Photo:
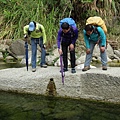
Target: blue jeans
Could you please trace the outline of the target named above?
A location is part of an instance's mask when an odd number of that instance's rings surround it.
[[[46,55],[46,51],[43,47],[43,37],[39,37],[41,38],[31,38],[31,43],[32,53],[32,57],[31,61],[32,65],[32,68],[36,68],[36,61],[37,49],[37,45],[38,43],[41,49],[41,61],[40,66],[43,66],[41,65],[46,64],[45,59]]]
[[[90,53],[85,55],[87,56],[86,57],[84,65],[86,68],[86,66],[90,66],[90,61],[91,63],[93,51],[96,44],[95,42],[91,41],[90,42]],[[101,52],[100,50],[100,54],[102,65],[103,66],[107,66],[107,61],[106,48],[104,52]],[[99,43],[99,48],[101,45],[101,43]]]

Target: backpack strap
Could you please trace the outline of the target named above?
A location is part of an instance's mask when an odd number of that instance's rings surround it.
[[[93,31],[96,35],[97,33],[99,37],[100,35],[100,34],[97,28],[97,26],[94,26],[94,29]]]
[[[30,36],[31,35],[31,31],[28,30],[28,35]]]
[[[71,38],[75,37],[75,33],[72,26],[70,26]]]
[[[99,26],[94,26],[93,32],[96,34],[98,34],[99,37],[100,35],[100,34],[97,28]],[[87,34],[85,35],[89,37],[91,35],[87,35]]]

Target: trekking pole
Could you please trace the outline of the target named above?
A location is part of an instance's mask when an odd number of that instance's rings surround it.
[[[28,41],[26,36],[25,41],[25,54],[26,66],[28,72]]]
[[[28,44],[29,43],[25,42],[25,52],[26,64],[27,72],[28,70]]]
[[[63,55],[60,55],[60,64],[61,70],[62,82],[64,86],[64,78],[65,74],[63,70]]]

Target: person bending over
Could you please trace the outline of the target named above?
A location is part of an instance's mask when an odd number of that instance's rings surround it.
[[[99,45],[100,51],[101,60],[102,64],[102,70],[107,70],[107,62],[106,47],[106,36],[102,28],[100,27],[96,27],[90,24],[89,24],[87,25],[86,25],[84,30],[83,31],[84,39],[86,46],[86,57],[84,65],[84,69],[83,67],[82,71],[86,71],[90,69],[90,63],[92,59],[92,56],[94,48],[96,44]]]
[[[57,37],[57,41],[58,51],[60,55],[64,55],[63,56],[64,72],[68,71],[68,47],[70,52],[71,70],[71,73],[76,73],[75,66],[75,60],[76,62],[75,55],[75,47],[76,41],[78,37],[78,29],[75,27],[69,25],[69,24],[65,22],[61,24],[61,28],[59,29]]]

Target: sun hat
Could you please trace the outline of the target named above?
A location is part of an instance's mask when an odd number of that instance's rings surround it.
[[[35,26],[34,22],[30,22],[29,25],[29,31],[34,31],[35,27]]]

